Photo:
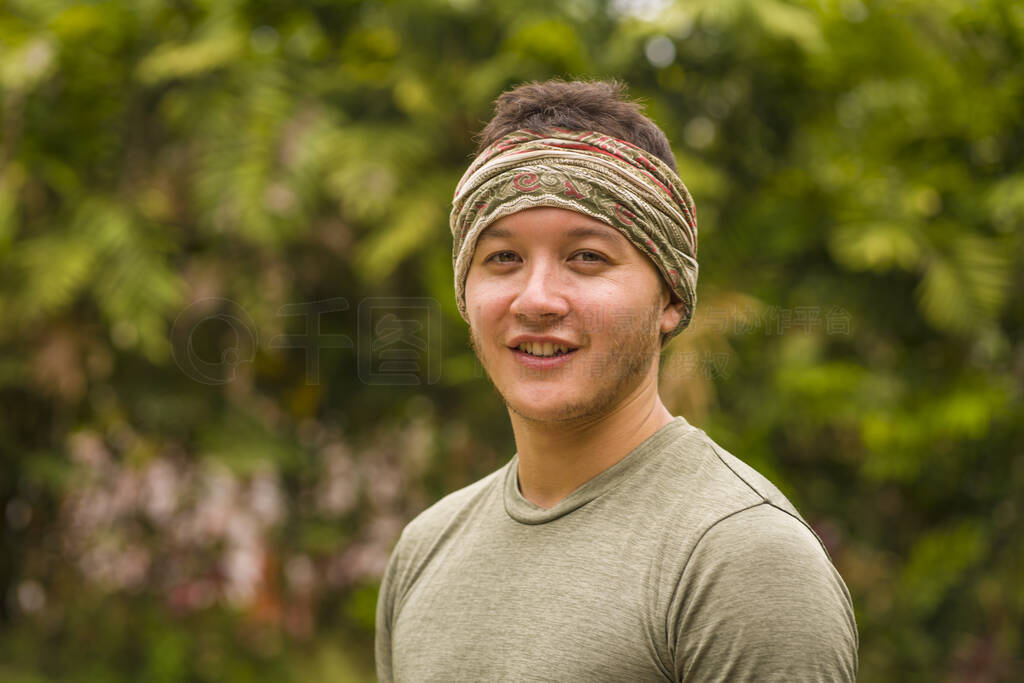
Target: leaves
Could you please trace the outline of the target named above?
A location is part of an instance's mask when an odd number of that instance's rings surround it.
[[[928,320],[938,328],[958,332],[969,332],[977,329],[987,321],[992,320],[1001,310],[1011,283],[1010,255],[994,240],[967,234],[953,237],[947,253],[933,252],[918,290],[921,310]]]
[[[554,77],[621,77],[666,133],[699,210],[701,280],[695,323],[663,353],[660,389],[665,402],[778,483],[827,540],[856,605],[865,681],[1018,679],[1022,593],[1012,588],[1024,552],[1021,394],[1024,147],[1020,118],[1022,13],[1010,0],[973,3],[741,0],[689,2],[371,2],[297,3],[16,0],[0,10],[0,489],[9,527],[0,559],[0,587],[9,599],[0,645],[4,676],[34,678],[250,680],[371,678],[370,631],[375,582],[402,524],[439,497],[499,467],[515,449],[506,414],[471,351],[453,301],[447,211],[495,96],[516,82]],[[370,300],[434,302],[424,314],[441,370],[437,383],[379,385],[365,343],[376,323]]]
[[[835,230],[830,241],[830,248],[837,261],[851,270],[870,270],[882,272],[895,268],[905,270],[912,270],[917,264],[921,257],[922,250],[913,227],[897,223],[879,222],[875,223],[845,225]]]
[[[982,556],[985,550],[985,540],[984,525],[978,520],[967,519],[947,527],[929,531],[918,540],[900,578],[900,594],[904,596],[908,607],[914,611],[927,613],[935,609],[947,592]]]

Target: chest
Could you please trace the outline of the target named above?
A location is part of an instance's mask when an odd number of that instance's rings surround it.
[[[665,680],[658,661],[663,655],[665,597],[659,587],[657,552],[636,541],[628,528],[603,530],[585,535],[566,529],[510,528],[497,532],[456,538],[431,556],[405,591],[392,629],[396,680]]]

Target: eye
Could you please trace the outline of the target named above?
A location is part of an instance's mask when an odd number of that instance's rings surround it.
[[[580,251],[573,255],[573,258],[584,262],[597,263],[608,261],[605,257],[597,252],[586,250],[584,251]]]
[[[517,256],[515,252],[506,250],[497,252],[489,256],[485,260],[485,262],[506,263],[513,263]]]

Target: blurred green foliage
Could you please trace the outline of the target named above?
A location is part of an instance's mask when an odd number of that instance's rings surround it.
[[[670,406],[777,482],[823,536],[856,601],[863,681],[1010,681],[1024,676],[1024,405],[1022,234],[1024,226],[1024,8],[1011,0],[863,2],[859,0],[568,0],[564,2],[262,0],[5,0],[0,7],[0,497],[4,510],[0,568],[0,679],[15,681],[372,680],[372,622],[378,577],[401,525],[438,497],[500,466],[515,449],[505,415],[468,348],[452,295],[447,206],[495,95],[516,83],[552,77],[622,78],[668,135],[698,206],[701,233],[699,303],[693,326],[663,356],[663,393]],[[362,371],[375,336],[374,296],[422,302],[441,320],[425,351],[442,359],[437,379],[399,386]],[[318,318],[324,347],[313,355],[296,340]]]

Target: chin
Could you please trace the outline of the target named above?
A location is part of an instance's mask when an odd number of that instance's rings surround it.
[[[539,423],[560,423],[571,422],[593,416],[601,412],[601,406],[590,403],[583,403],[567,401],[550,403],[545,405],[535,403],[504,400],[505,404],[511,412],[526,420]]]

